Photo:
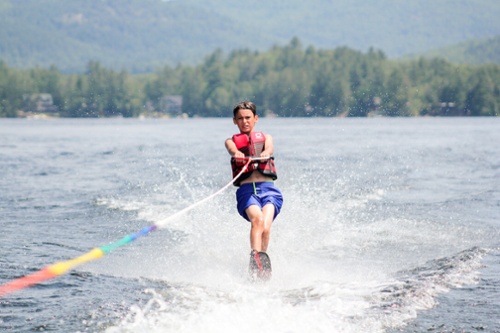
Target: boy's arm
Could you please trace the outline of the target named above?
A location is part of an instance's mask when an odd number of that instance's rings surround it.
[[[261,152],[260,157],[270,157],[273,155],[274,149],[273,139],[271,135],[267,134],[265,136],[266,138],[264,146],[264,150]]]
[[[243,153],[237,149],[237,148],[233,140],[229,138],[225,142],[225,146],[227,150],[230,155],[236,158],[243,158],[245,157]]]

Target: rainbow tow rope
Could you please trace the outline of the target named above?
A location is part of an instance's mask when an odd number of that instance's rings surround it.
[[[0,286],[0,298],[18,290],[23,289],[64,274],[74,268],[87,262],[101,258],[106,254],[119,247],[123,246],[164,226],[166,222],[190,210],[217,195],[223,191],[228,187],[247,170],[247,167],[254,158],[248,158],[248,161],[237,176],[227,184],[219,190],[211,195],[191,205],[171,216],[150,226],[146,227],[135,233],[126,236],[118,241],[108,245],[93,249],[87,253],[68,261],[60,262],[50,265],[34,273],[8,282]]]
[[[63,274],[75,267],[90,261],[98,259],[110,252],[114,249],[129,243],[140,237],[148,234],[157,229],[157,225],[153,225],[144,228],[136,233],[128,235],[116,242],[99,248],[95,248],[85,254],[73,259],[63,262],[56,263],[46,267],[32,274],[19,278],[0,286],[0,298],[14,291],[26,288],[39,283],[43,281],[51,279]]]

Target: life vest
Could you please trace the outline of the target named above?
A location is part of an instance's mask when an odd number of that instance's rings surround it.
[[[263,132],[251,132],[250,137],[245,134],[237,134],[233,135],[232,139],[238,150],[245,154],[245,156],[252,157],[259,157],[264,148],[266,138]],[[275,180],[277,179],[276,169],[274,163],[274,157],[270,157],[269,159],[265,160],[252,162],[249,164],[246,172],[232,183],[236,186],[240,186],[241,181],[249,177],[255,170],[259,171],[262,175],[267,176]],[[240,173],[247,161],[238,160],[232,157],[231,162],[233,177],[234,178]]]

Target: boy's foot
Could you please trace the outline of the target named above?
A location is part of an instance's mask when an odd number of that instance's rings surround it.
[[[258,279],[268,281],[271,277],[272,273],[272,269],[270,259],[268,255],[264,252],[259,252],[252,250],[250,254],[250,260],[249,269],[250,277],[254,280]]]

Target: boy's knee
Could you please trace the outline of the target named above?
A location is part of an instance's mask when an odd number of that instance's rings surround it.
[[[264,218],[261,216],[257,216],[253,218],[252,217],[251,224],[252,222],[252,226],[260,228],[264,228]]]

